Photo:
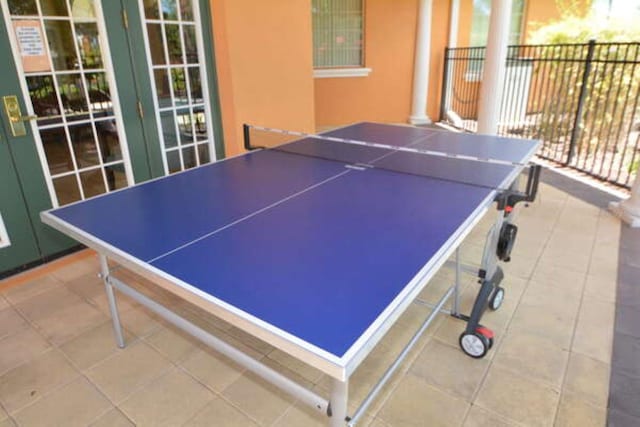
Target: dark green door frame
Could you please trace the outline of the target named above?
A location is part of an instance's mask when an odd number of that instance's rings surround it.
[[[7,117],[4,111],[4,107],[0,105],[0,111],[2,126],[2,138],[0,151],[1,187],[0,209],[5,219],[5,223],[12,245],[0,250],[0,273],[8,269],[15,268],[69,249],[78,244],[69,238],[41,223],[39,216],[40,212],[51,208],[51,201],[30,126],[26,126],[27,132],[26,136],[16,137],[12,136]],[[4,60],[0,64],[0,97],[14,95],[18,97],[22,112],[26,111],[17,70],[13,57],[4,19],[0,19],[0,51],[5,52]]]
[[[116,78],[126,132],[136,182],[165,175],[155,113],[153,93],[145,47],[140,8],[137,1],[122,0],[115,2],[102,0],[108,37],[115,67]],[[214,135],[214,147],[217,159],[222,159],[225,154],[214,48],[210,6],[208,0],[193,0],[199,2],[206,66]],[[141,118],[138,107],[143,113]]]
[[[27,135],[13,138],[3,109],[0,104],[2,129],[0,135],[0,209],[12,246],[0,249],[0,277],[9,270],[48,259],[77,247],[77,243],[42,223],[39,217],[40,212],[52,208],[51,200],[31,127],[27,125]],[[164,175],[164,171],[153,99],[140,16],[138,1],[122,0],[117,1],[101,0],[102,9],[116,85],[112,90],[117,91],[131,164],[135,183]],[[224,158],[224,147],[215,61],[210,7],[207,0],[193,0],[199,2],[201,15],[205,57],[214,135],[216,158]],[[0,51],[7,53],[4,60],[0,65],[0,97],[13,94],[18,97],[22,111],[26,112],[20,79],[11,51],[9,36],[4,19],[0,19]]]

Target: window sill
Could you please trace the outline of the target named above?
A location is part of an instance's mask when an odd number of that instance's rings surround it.
[[[366,77],[372,72],[372,68],[357,67],[359,68],[336,68],[314,69],[314,78],[334,78],[357,77]]]

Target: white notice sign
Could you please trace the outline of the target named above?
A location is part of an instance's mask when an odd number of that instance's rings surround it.
[[[44,41],[43,33],[41,27],[40,22],[36,20],[13,20],[14,30],[22,62],[23,68],[25,72],[35,72],[50,71],[50,66],[47,47]]]
[[[21,26],[16,28],[16,34],[20,48],[21,54],[23,56],[40,56],[44,54],[44,49],[43,40],[39,28]]]

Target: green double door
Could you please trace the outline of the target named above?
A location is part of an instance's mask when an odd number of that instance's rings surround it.
[[[1,0],[0,49],[7,54],[0,63],[0,199],[0,277],[72,249],[76,243],[41,223],[39,215],[42,211],[117,190],[151,178],[183,170],[213,161],[223,156],[209,6],[207,0]]]

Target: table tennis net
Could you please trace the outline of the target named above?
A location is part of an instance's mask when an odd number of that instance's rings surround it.
[[[399,173],[415,175],[500,190],[506,190],[505,186],[509,186],[514,171],[526,165],[495,159],[482,159],[457,153],[449,153],[438,151],[433,151],[412,147],[410,143],[406,145],[391,145],[374,142],[340,138],[328,135],[316,135],[299,132],[248,125],[244,127],[245,149],[263,149],[343,163],[347,167],[355,169],[375,168]]]

